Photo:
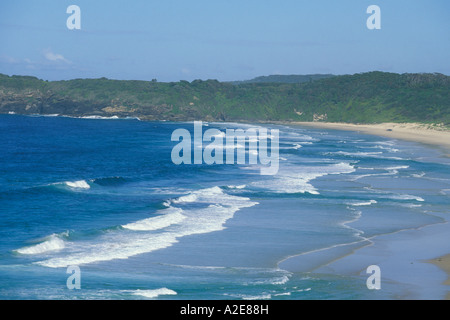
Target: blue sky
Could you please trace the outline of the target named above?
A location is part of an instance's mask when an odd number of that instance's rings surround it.
[[[319,73],[350,74],[376,70],[399,73],[410,72],[438,72],[450,75],[450,1],[446,0],[312,0],[308,1],[298,0],[166,0],[162,1],[144,0],[113,1],[95,0],[17,0],[0,2],[0,73],[36,76],[48,80],[106,77],[116,79],[130,79],[168,81],[203,79],[216,79],[223,81],[250,79],[257,76],[275,74],[304,74]],[[81,30],[70,30],[66,27],[67,7],[74,4],[81,8]],[[366,27],[367,7],[374,4],[381,8],[381,30],[370,30]]]

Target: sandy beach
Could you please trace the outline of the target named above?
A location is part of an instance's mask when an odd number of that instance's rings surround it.
[[[448,276],[446,281],[444,283],[449,286],[450,286],[450,254],[448,254],[448,255],[430,260],[429,262],[434,264],[446,271]],[[446,300],[450,300],[450,291],[449,291],[446,296]]]
[[[363,133],[410,141],[422,143],[445,149],[445,154],[450,157],[450,131],[439,127],[435,127],[431,128],[429,125],[414,123],[392,123],[370,124],[357,124],[341,123],[319,122],[294,122],[293,124],[304,126],[341,130],[357,131]]]
[[[362,133],[421,143],[441,149],[446,156],[450,157],[450,131],[441,127],[432,127],[428,125],[416,123],[392,123],[370,124],[357,124],[341,123],[319,122],[296,122],[291,124],[316,128],[355,131]],[[434,258],[430,258],[427,262],[438,267],[447,273],[447,279],[442,282],[450,287],[450,254],[443,254],[436,251],[434,254]],[[420,233],[424,233],[424,230],[434,230],[434,233],[428,234],[428,237],[423,239],[433,239],[439,235],[439,242],[448,235],[448,228],[445,224],[444,225],[431,226],[420,231]],[[406,247],[404,245],[399,248],[395,248],[395,244],[391,243],[388,245],[384,242],[384,248],[391,246],[390,250],[397,252],[397,256],[405,252]],[[341,267],[352,258],[347,257],[326,267],[333,269],[337,266]],[[369,250],[378,250],[379,244],[362,250],[358,255],[363,256]],[[417,241],[417,230],[410,239],[414,245],[420,246],[420,241]],[[408,257],[408,261],[413,261],[415,254],[411,248],[406,250],[411,252]],[[450,301],[450,291],[447,291],[445,299]],[[399,265],[404,263],[398,259],[394,259]],[[403,234],[406,236],[415,231],[409,231]],[[425,285],[426,280],[422,282],[418,281],[420,285]],[[433,255],[434,250],[430,250],[429,254]],[[445,232],[440,229],[445,227]],[[393,235],[388,235],[387,238]],[[421,259],[422,257],[415,257]],[[432,241],[428,243],[430,245]]]

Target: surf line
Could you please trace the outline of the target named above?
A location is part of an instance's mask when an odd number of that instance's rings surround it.
[[[277,174],[279,166],[279,129],[270,129],[270,134],[268,128],[248,128],[247,130],[239,129],[228,129],[224,132],[214,128],[210,128],[203,133],[203,125],[202,121],[194,121],[194,137],[192,141],[191,133],[186,129],[182,128],[175,129],[172,133],[171,140],[180,142],[172,148],[171,159],[173,163],[177,165],[184,164],[248,164],[254,165],[261,164],[260,171],[260,175],[273,175]],[[210,142],[204,148],[203,147],[203,142]],[[193,148],[193,161],[192,158],[192,146]],[[225,163],[224,160],[224,148],[225,150]],[[246,155],[248,152],[248,163]],[[248,151],[246,147],[248,143]]]

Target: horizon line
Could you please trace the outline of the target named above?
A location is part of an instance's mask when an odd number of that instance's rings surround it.
[[[450,76],[444,73],[435,71],[436,72],[394,72],[375,70],[370,71],[366,71],[351,73],[333,74],[335,73],[317,73],[295,74],[276,74],[262,75],[256,76],[250,79],[238,80],[220,80],[211,78],[207,79],[194,79],[190,81],[182,79],[180,79],[177,81],[160,81],[156,78],[151,80],[135,79],[124,79],[110,78],[103,76],[98,77],[76,78],[67,79],[51,80],[40,78],[38,76],[27,74],[8,74],[0,72],[0,75],[11,77],[28,77],[35,78],[38,80],[48,82],[73,81],[74,80],[101,80],[124,81],[138,81],[147,82],[170,83],[175,83],[185,81],[191,83],[195,81],[217,81],[223,83],[244,82],[254,80],[258,78],[264,77],[279,76],[316,76],[320,75],[337,76],[351,76],[361,74],[373,73],[377,72],[382,73],[402,75],[407,74],[425,74],[442,75],[447,77]]]

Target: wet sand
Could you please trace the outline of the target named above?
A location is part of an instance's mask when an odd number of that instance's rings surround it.
[[[450,282],[450,255],[447,243],[450,226],[445,223],[425,227],[415,230],[410,230],[376,237],[375,242],[362,248],[356,248],[347,256],[325,264],[313,271],[323,272],[336,272],[342,274],[365,275],[365,266],[372,264],[379,264],[390,281],[397,282],[402,285],[403,291],[408,293],[399,295],[398,299],[436,299],[434,288],[445,283],[444,289],[440,289],[440,294],[445,300],[450,300]],[[290,122],[289,125],[296,125],[317,128],[353,131],[396,139],[421,143],[442,149],[445,155],[450,156],[450,131],[441,127],[432,127],[424,124],[408,123],[357,124],[318,122]],[[295,272],[297,268],[303,269],[305,261],[302,256],[290,257],[282,264]],[[408,286],[411,289],[405,290]]]

